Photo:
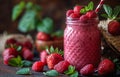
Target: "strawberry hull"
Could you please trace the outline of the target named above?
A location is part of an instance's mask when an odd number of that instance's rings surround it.
[[[101,56],[100,55],[100,46],[101,44],[100,31],[98,30],[96,20],[94,19],[95,20],[91,20],[84,23],[82,21],[76,20],[67,20],[67,26],[64,32],[64,57],[66,61],[67,61],[71,64],[75,66],[77,70],[79,70],[87,64],[92,64],[97,67],[98,63],[99,64]],[[91,22],[93,23],[90,23]]]

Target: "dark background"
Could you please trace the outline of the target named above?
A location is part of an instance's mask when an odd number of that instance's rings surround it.
[[[73,7],[77,4],[84,5],[88,4],[91,1],[93,1],[95,4],[96,7],[99,2],[99,0],[23,0],[26,1],[31,1],[42,6],[43,10],[43,12],[42,10],[44,16],[48,16],[52,18],[53,18],[54,22],[54,24],[56,27],[60,27],[64,29],[65,27],[65,14],[67,9],[71,9]],[[17,20],[16,22],[12,22],[11,19],[12,10],[13,6],[21,1],[22,0],[0,0],[0,33],[4,33],[2,32],[7,31],[9,33],[20,33],[17,29]],[[113,7],[116,5],[119,5],[120,4],[120,0],[105,0],[105,3],[108,4]],[[102,9],[99,13],[99,16],[103,11]]]

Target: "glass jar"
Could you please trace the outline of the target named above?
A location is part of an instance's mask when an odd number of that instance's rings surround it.
[[[101,57],[100,50],[101,52],[101,36],[100,32],[98,28],[98,19],[96,18],[89,19],[86,21],[82,21],[78,19],[71,19],[67,18],[66,21],[66,25],[67,25],[64,31],[64,56],[65,60],[67,60],[71,65],[75,66],[77,70],[79,70],[84,66],[87,64],[94,64],[92,65],[97,66],[99,64]]]

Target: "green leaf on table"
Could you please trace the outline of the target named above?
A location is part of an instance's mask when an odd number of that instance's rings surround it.
[[[25,75],[32,74],[30,72],[30,68],[23,68],[19,70],[15,73],[21,75]]]
[[[74,73],[75,71],[75,67],[71,65],[69,65],[68,70],[64,72],[66,75],[70,75]]]
[[[17,58],[12,58],[9,62],[10,65],[13,66],[18,67],[22,66],[22,58],[19,56],[15,57]]]
[[[80,13],[84,14],[89,11],[92,10],[93,10],[94,6],[94,3],[91,1],[89,4],[80,10]]]
[[[33,63],[32,62],[27,60],[23,60],[22,63],[23,66],[21,67],[31,67]]]
[[[63,30],[59,30],[53,33],[52,32],[52,36],[63,37],[64,31]]]
[[[13,7],[12,14],[12,20],[15,21],[20,15],[23,11],[25,6],[25,2],[23,1],[20,2],[20,3]]]
[[[36,12],[32,10],[30,10],[26,11],[26,12],[23,16],[19,23],[18,29],[22,32],[27,32],[31,31],[35,29],[35,20]]]
[[[52,77],[56,77],[60,75],[59,74],[56,70],[49,70],[51,71],[43,72],[44,75]]]
[[[41,23],[40,21],[37,26],[37,31],[41,31],[46,33],[49,34],[53,33],[54,28],[53,24],[53,20],[52,19],[47,17],[48,18],[44,18]]]
[[[104,3],[103,7],[109,18],[110,17],[111,19],[112,16],[112,12],[113,14],[112,10],[113,11],[111,7],[109,5],[105,5]]]
[[[69,76],[71,77],[78,77],[78,75],[79,75],[77,71],[76,71]]]

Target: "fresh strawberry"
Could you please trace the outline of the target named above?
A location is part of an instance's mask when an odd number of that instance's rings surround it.
[[[68,17],[73,13],[75,12],[72,10],[68,10],[66,13],[67,18]]]
[[[56,64],[63,60],[63,58],[60,54],[56,53],[54,53],[50,54],[47,58],[47,64],[49,69],[53,69]]]
[[[87,15],[83,15],[80,17],[80,21],[85,22],[86,22],[90,19],[89,18]]]
[[[79,14],[75,13],[71,13],[69,17],[72,18],[79,18],[81,16]]]
[[[3,54],[3,57],[7,55],[9,56],[12,55],[16,57],[17,55],[18,57],[18,52],[13,48],[8,48],[4,50],[2,56]]]
[[[71,64],[69,62],[65,61],[60,61],[59,63],[54,66],[54,69],[60,73],[64,73],[68,68],[68,66]]]
[[[103,59],[105,60],[101,61],[98,67],[98,74],[100,75],[104,75],[112,73],[115,69],[115,65],[114,64],[111,60],[107,59]]]
[[[48,55],[48,52],[47,54],[46,50],[42,51],[40,54],[40,58],[41,62],[44,62],[42,63],[47,64],[46,59]]]
[[[38,32],[37,36],[35,37],[39,40],[48,41],[50,40],[50,35],[43,32]]]
[[[113,35],[120,35],[120,23],[118,21],[114,20],[110,22],[109,21],[108,28],[108,32]]]
[[[80,71],[81,74],[86,76],[91,75],[93,74],[94,70],[94,66],[92,64],[88,64],[84,66]]]
[[[28,40],[29,41],[25,41],[23,44],[23,46],[31,50],[33,49],[33,47],[32,43]]]
[[[74,13],[79,14],[80,14],[80,10],[84,7],[83,6],[79,6],[77,4],[74,8]]]
[[[40,61],[36,61],[32,66],[32,70],[38,72],[42,72],[44,67],[44,63]]]
[[[87,16],[90,18],[96,18],[97,16],[97,15],[95,11],[90,11],[86,13],[86,17]]]
[[[29,49],[25,48],[23,48],[22,51],[22,57],[26,60],[33,60],[34,55],[33,54]]]
[[[15,56],[13,55],[7,55],[3,57],[3,60],[5,65],[9,65],[9,61],[13,58],[15,58]]]
[[[15,44],[17,41],[13,38],[9,38],[11,39],[7,39],[6,44]]]

